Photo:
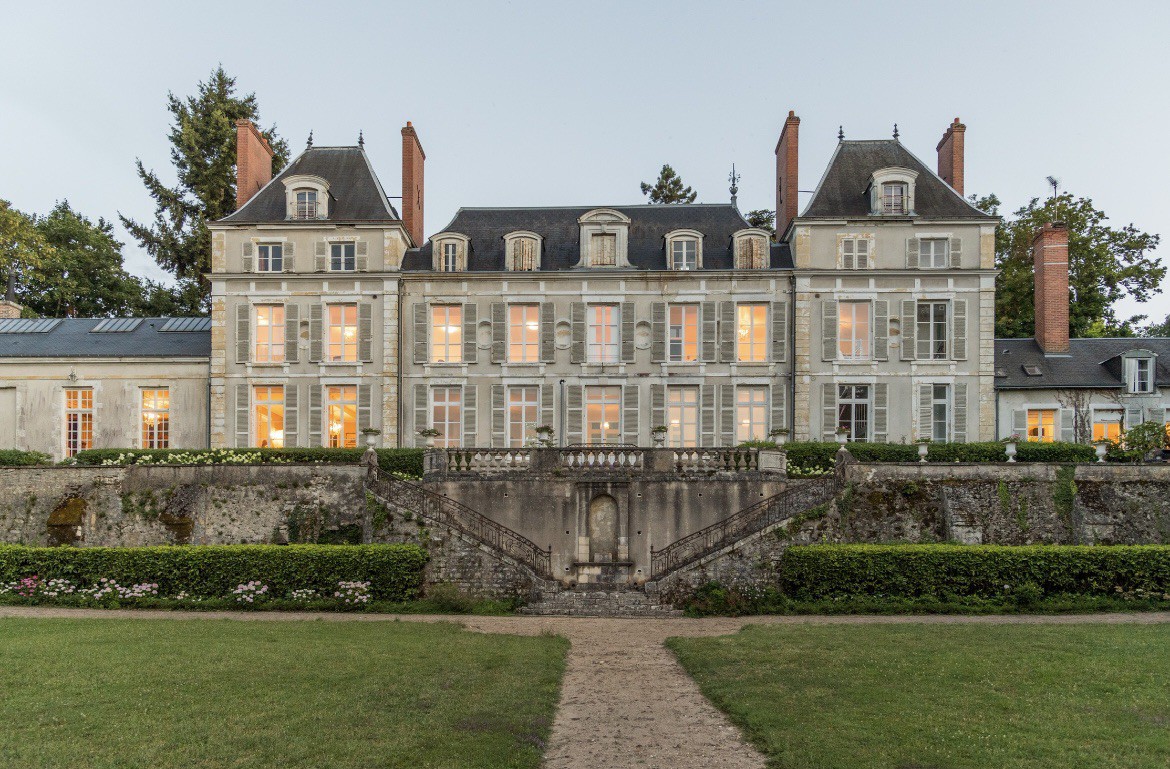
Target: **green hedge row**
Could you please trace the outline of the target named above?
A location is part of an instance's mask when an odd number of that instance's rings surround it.
[[[9,449],[0,450],[0,466],[25,466],[51,464],[52,458],[48,455],[40,452]]]
[[[282,597],[297,589],[312,589],[331,594],[340,581],[369,581],[374,600],[405,601],[420,596],[424,566],[428,558],[426,551],[417,545],[402,544],[396,545],[279,545],[173,546],[129,548],[42,548],[0,544],[0,584],[36,575],[44,580],[63,578],[83,587],[96,585],[104,577],[125,587],[143,583],[158,583],[160,596],[173,596],[184,591],[195,596],[226,597],[239,585],[255,580],[267,584],[272,597]]]
[[[1137,591],[1161,594],[1170,593],[1170,546],[1152,545],[1130,546],[978,546],[950,545],[809,545],[788,548],[779,564],[779,588],[784,595],[801,600],[813,600],[865,596],[904,598],[957,596],[990,598],[1032,583],[1046,593],[1106,596]]]
[[[974,443],[930,443],[927,458],[929,462],[996,462],[1007,461],[1003,443],[996,442],[978,442]],[[1050,443],[1022,442],[1017,445],[1017,462],[1091,462],[1096,460],[1094,446],[1056,442]],[[832,469],[839,446],[836,442],[791,442],[784,445],[789,463],[801,468]],[[846,447],[857,460],[863,462],[918,462],[918,445],[882,443],[848,443]],[[776,444],[752,444],[773,446]]]
[[[270,449],[249,448],[228,450],[194,449],[190,450],[172,449],[92,449],[79,452],[74,458],[75,462],[82,465],[131,464],[135,461],[128,457],[152,457],[159,462],[168,455],[183,454],[199,457],[205,457],[216,454],[245,454],[257,456],[261,463],[286,462],[357,463],[361,458],[365,449],[302,448]],[[390,472],[400,472],[417,476],[422,476],[424,449],[377,449],[381,469]]]

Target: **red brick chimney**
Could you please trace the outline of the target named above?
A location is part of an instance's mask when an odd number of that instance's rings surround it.
[[[402,139],[402,214],[405,227],[417,247],[424,243],[424,172],[425,154],[412,123],[408,121],[405,127],[401,129]]]
[[[790,224],[798,214],[798,136],[800,120],[790,109],[776,147],[776,232],[778,238],[782,237]]]
[[[936,148],[938,157],[938,175],[958,192],[961,197],[964,193],[964,147],[966,126],[956,117],[948,127]]]
[[[241,207],[265,185],[272,179],[272,163],[273,151],[261,133],[251,121],[246,119],[238,119],[236,123],[237,130],[236,165],[237,179],[236,202],[237,209]]]
[[[1069,352],[1069,306],[1068,233],[1067,226],[1062,223],[1050,223],[1043,226],[1035,236],[1032,244],[1035,281],[1034,297],[1035,311],[1035,340],[1045,354],[1060,354]]]

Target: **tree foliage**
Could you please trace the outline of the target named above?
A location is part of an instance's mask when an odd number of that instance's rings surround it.
[[[693,203],[697,197],[697,192],[693,191],[691,187],[684,185],[681,179],[668,163],[662,167],[659,177],[653,185],[642,182],[640,185],[642,193],[649,196],[650,203],[658,204]]]
[[[775,211],[766,209],[758,209],[747,212],[745,218],[752,227],[767,230],[775,237]]]
[[[1149,337],[1170,337],[1170,313],[1161,323],[1153,323],[1145,327],[1142,331],[1142,336]]]
[[[4,279],[0,286],[0,297],[6,294],[9,283],[13,283],[19,289],[23,274],[28,270],[41,264],[51,249],[36,226],[33,218],[14,208],[7,200],[0,200],[0,270]]]

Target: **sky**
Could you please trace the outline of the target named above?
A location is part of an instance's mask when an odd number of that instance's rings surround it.
[[[800,116],[800,189],[813,191],[843,129],[847,138],[886,138],[897,122],[903,144],[934,168],[936,143],[954,116],[966,123],[966,192],[999,195],[1007,213],[1048,192],[1045,176],[1057,176],[1064,191],[1091,198],[1113,221],[1170,237],[1170,154],[1163,136],[1170,128],[1170,58],[1164,54],[1170,4],[1151,2],[761,2],[499,2],[65,3],[4,1],[0,38],[0,197],[29,213],[45,213],[61,198],[91,218],[150,220],[154,205],[134,172],[136,157],[171,183],[166,93],[186,96],[222,62],[242,93],[255,92],[263,120],[300,152],[311,129],[317,146],[355,143],[359,130],[388,195],[400,195],[400,127],[412,120],[426,152],[426,234],[441,231],[460,206],[611,205],[645,202],[638,187],[669,162],[705,202],[726,202],[732,162],[740,174],[740,209],[774,208],[774,145],[790,108]],[[129,271],[158,279],[166,276],[120,227]],[[1170,315],[1170,278],[1161,295],[1143,306],[1125,300],[1120,314]],[[1170,263],[1170,241],[1156,254]]]

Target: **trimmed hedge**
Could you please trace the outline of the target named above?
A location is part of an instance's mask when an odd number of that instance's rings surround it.
[[[779,564],[779,588],[784,595],[801,600],[839,599],[848,597],[877,596],[892,598],[945,597],[996,597],[1031,583],[1046,593],[1092,596],[1109,596],[1139,592],[1162,595],[1170,592],[1170,546],[1154,545],[1126,546],[1072,546],[1052,545],[1018,546],[908,545],[812,545],[787,548]]]
[[[0,450],[0,466],[26,466],[51,464],[52,459],[49,455],[39,452],[8,449]]]
[[[74,458],[75,463],[83,465],[101,465],[108,461],[114,464],[134,464],[124,457],[131,454],[136,457],[164,457],[168,455],[183,454],[202,456],[224,451],[256,455],[261,463],[287,462],[294,463],[356,463],[360,460],[365,450],[361,448],[338,449],[330,448],[300,448],[270,449],[252,448],[223,450],[201,449],[94,449],[81,451]],[[416,476],[422,476],[424,449],[378,449],[379,465],[384,471],[405,473]]]
[[[971,443],[930,443],[927,458],[929,462],[1006,462],[1005,446],[999,442],[975,442]],[[1056,442],[1051,443],[1021,442],[1017,444],[1017,462],[1092,462],[1096,460],[1094,446]],[[784,445],[789,463],[802,469],[832,469],[839,446],[836,442],[791,442]],[[918,462],[918,445],[882,443],[847,443],[846,448],[859,462]],[[754,443],[758,446],[776,447],[776,444]]]
[[[405,601],[419,597],[428,553],[414,544],[344,546],[340,545],[212,545],[111,548],[30,547],[0,544],[0,584],[35,575],[45,580],[63,578],[83,586],[94,586],[104,577],[125,586],[142,583],[158,583],[160,596],[172,596],[184,591],[197,596],[226,597],[239,585],[255,580],[267,584],[272,597],[283,597],[298,589],[311,589],[332,594],[340,581],[369,581],[374,600]]]

